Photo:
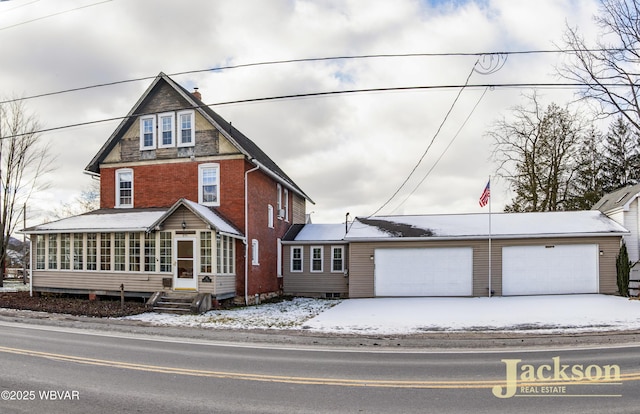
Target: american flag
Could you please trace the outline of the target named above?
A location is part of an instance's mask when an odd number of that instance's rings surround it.
[[[490,180],[489,180],[486,186],[479,199],[479,204],[482,208],[488,204],[490,197]]]

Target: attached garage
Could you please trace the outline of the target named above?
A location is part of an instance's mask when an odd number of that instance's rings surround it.
[[[374,277],[375,296],[471,296],[473,292],[473,248],[382,248],[375,250],[374,260],[375,264]]]
[[[502,295],[570,294],[575,293],[599,293],[599,252],[598,245],[592,244],[572,244],[568,245],[510,246],[502,247]]]

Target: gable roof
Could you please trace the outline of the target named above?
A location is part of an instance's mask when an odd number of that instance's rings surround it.
[[[138,110],[147,100],[152,92],[160,82],[164,82],[174,89],[186,102],[188,106],[179,109],[191,108],[196,110],[221,132],[248,160],[256,165],[260,165],[265,171],[269,175],[273,178],[311,202],[314,203],[306,193],[263,151],[251,140],[225,120],[208,106],[161,71],[151,84],[139,99],[106,142],[86,167],[85,171],[95,175],[99,174],[99,166],[115,146],[123,135],[131,126],[140,115],[145,115]]]
[[[558,212],[511,213],[497,213],[491,215],[491,228],[489,228],[489,215],[485,213],[477,214],[398,216],[383,216],[364,219],[357,218],[344,239],[351,241],[357,241],[383,239],[485,239],[490,236],[495,239],[563,237],[616,236],[630,233],[626,229],[599,211],[564,211]]]
[[[244,237],[241,231],[227,221],[221,214],[210,208],[183,198],[179,200],[170,208],[126,209],[100,209],[83,214],[23,229],[20,233],[33,234],[60,233],[106,232],[150,232],[154,230],[171,216],[179,207],[184,206],[205,223],[210,229],[231,237],[238,238]]]
[[[604,195],[592,208],[594,210],[598,210],[606,213],[616,209],[628,210],[630,203],[640,195],[640,182],[638,184],[627,186]]]

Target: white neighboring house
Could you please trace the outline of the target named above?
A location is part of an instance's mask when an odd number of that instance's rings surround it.
[[[627,229],[630,233],[623,236],[625,242],[627,247],[629,258],[632,263],[632,268],[630,276],[630,296],[637,296],[640,292],[640,210],[639,206],[640,184],[630,185],[604,195],[591,209],[600,211]]]

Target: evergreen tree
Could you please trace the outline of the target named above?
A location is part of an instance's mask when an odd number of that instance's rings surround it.
[[[631,266],[626,246],[627,245],[623,242],[620,248],[618,256],[616,260],[617,280],[618,291],[621,296],[628,297],[629,295],[629,278]]]
[[[605,193],[604,188],[603,169],[604,158],[601,149],[601,144],[603,137],[599,131],[592,127],[589,133],[584,137],[579,146],[577,154],[577,161],[578,167],[575,179],[572,184],[572,193],[567,201],[566,206],[566,210],[589,210]]]
[[[640,154],[638,150],[638,135],[622,117],[618,117],[611,125],[603,143],[603,148],[604,158],[602,167],[604,191],[609,192],[628,185],[636,184],[640,176],[639,166],[640,162]]]

